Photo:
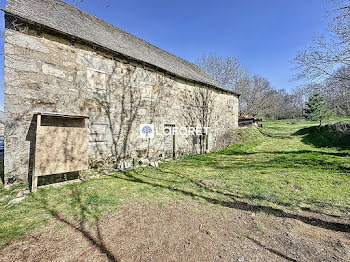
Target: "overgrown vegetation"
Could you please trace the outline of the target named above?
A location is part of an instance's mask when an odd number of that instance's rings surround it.
[[[8,200],[15,197],[14,191],[0,206],[0,246],[21,236],[30,230],[57,220],[74,222],[95,220],[117,210],[124,201],[145,201],[161,203],[182,202],[188,203],[193,201],[205,204],[209,203],[235,209],[263,212],[277,216],[290,217],[310,224],[318,222],[307,217],[291,215],[295,210],[303,209],[341,216],[350,212],[350,148],[343,144],[345,138],[337,138],[338,143],[331,143],[333,136],[328,125],[317,134],[313,132],[317,124],[299,120],[266,122],[261,129],[243,129],[239,131],[242,143],[223,150],[204,155],[189,157],[165,164],[158,168],[147,167],[127,172],[108,175],[85,182],[63,186],[58,188],[43,188],[17,205],[7,206]],[[0,189],[1,196],[11,192]],[[325,227],[338,226],[325,223],[320,223]]]
[[[320,148],[330,147],[337,148],[340,150],[345,150],[350,148],[350,124],[344,124],[338,121],[338,123],[327,125],[321,128],[313,126],[304,128],[297,131],[294,135],[303,135],[303,142],[314,146]],[[338,153],[341,154],[343,153]]]

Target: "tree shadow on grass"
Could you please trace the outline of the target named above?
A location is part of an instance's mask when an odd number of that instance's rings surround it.
[[[341,157],[346,157],[350,156],[350,152],[329,152],[321,151],[303,150],[299,150],[295,151],[290,151],[284,152],[286,151],[279,151],[265,152],[263,153],[270,154],[305,154],[322,155],[327,155]]]
[[[222,151],[218,152],[215,153],[218,155],[243,155],[241,156],[248,155],[252,155],[257,153],[253,152],[246,152],[237,150],[237,148],[233,148],[231,149],[226,149]]]
[[[336,161],[332,159],[325,157],[319,157],[318,154],[297,154],[290,152],[291,153],[279,155],[265,162],[261,163],[262,166],[267,167],[271,167],[271,168],[275,167],[279,168],[300,169],[311,168],[315,170],[330,170],[346,174],[350,173],[350,167],[344,165],[343,161]]]
[[[33,196],[41,205],[39,206],[43,209],[59,222],[64,224],[70,227],[76,232],[80,234],[94,246],[103,254],[107,257],[110,262],[117,262],[117,259],[108,248],[105,243],[102,236],[100,226],[99,217],[96,211],[90,209],[82,199],[82,192],[80,188],[76,188],[71,191],[71,202],[69,206],[73,210],[78,210],[78,213],[76,215],[76,221],[73,222],[66,218],[59,211],[52,207],[51,208],[48,200],[48,196],[45,190],[40,192],[40,193]],[[94,223],[95,232],[95,236],[91,232],[91,230],[87,229],[86,225],[88,221],[88,217],[93,217]]]
[[[272,155],[277,154],[275,155],[280,155],[297,154],[295,155],[304,154],[325,155],[337,156],[342,157],[346,157],[350,156],[350,152],[333,152],[319,151],[319,149],[314,150],[316,151],[309,150],[305,150],[287,151],[268,151],[248,152],[242,152],[233,147],[234,148],[229,148],[221,151],[219,152],[215,152],[216,155],[228,155],[226,156],[234,155],[238,155],[244,156],[249,155],[268,154]]]
[[[258,128],[259,132],[263,135],[271,138],[284,139],[290,139],[292,138],[291,135],[287,134],[287,135],[284,133],[283,132],[279,133],[270,133],[265,130],[261,128]]]
[[[234,195],[230,193],[225,193],[216,188],[206,185],[201,182],[191,180],[194,185],[198,188],[202,188],[205,187],[207,191],[213,192],[219,196],[215,198],[199,194],[191,191],[178,188],[169,185],[165,185],[156,180],[157,181],[147,181],[144,177],[140,176],[136,176],[137,172],[133,171],[125,173],[125,176],[111,175],[112,179],[113,178],[124,180],[131,182],[145,184],[149,185],[153,187],[166,189],[175,192],[188,196],[195,198],[199,198],[205,200],[206,202],[231,208],[245,211],[258,212],[262,212],[267,214],[271,214],[277,217],[285,218],[289,218],[303,222],[307,224],[330,230],[342,232],[350,232],[350,225],[348,224],[328,221],[318,218],[314,217],[310,217],[289,212],[279,209],[267,206],[251,204],[237,199],[237,195]],[[221,201],[220,196],[225,197],[229,197],[232,199],[230,201],[222,200]]]
[[[258,241],[251,237],[247,236],[245,237],[250,240],[256,244],[257,245],[269,251],[270,252],[275,254],[288,261],[296,262],[298,261],[294,259],[289,257],[278,251],[270,248],[262,244]]]
[[[328,171],[330,170],[334,172],[346,174],[350,174],[350,167],[346,165],[342,159],[332,158],[328,156],[345,157],[350,156],[350,153],[344,152],[326,152],[302,150],[298,151],[267,151],[244,154],[238,153],[234,155],[240,156],[239,155],[246,157],[229,159],[216,159],[215,156],[204,158],[198,158],[194,161],[184,161],[181,166],[185,167],[194,168],[206,166],[218,170],[238,171],[244,169],[251,170],[276,169],[292,169],[295,171],[308,169]],[[226,154],[231,156],[231,153]]]
[[[344,135],[337,131],[329,125],[319,128],[318,126],[314,126],[301,129],[292,134],[295,136],[302,136],[302,142],[309,145],[312,145],[318,148],[324,148],[322,147],[330,148],[334,148],[340,150],[350,150],[350,135]]]

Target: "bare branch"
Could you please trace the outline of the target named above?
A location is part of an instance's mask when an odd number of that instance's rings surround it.
[[[305,50],[298,53],[293,61],[296,66],[295,69],[298,71],[297,76],[298,78],[305,79],[316,82],[324,81],[327,77],[333,77],[338,68],[342,66],[350,66],[350,15],[349,0],[331,0],[333,7],[326,13],[334,15],[333,21],[330,23],[328,31],[327,37],[323,35],[315,38],[312,45]]]

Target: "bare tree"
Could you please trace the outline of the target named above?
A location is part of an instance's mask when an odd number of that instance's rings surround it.
[[[251,76],[250,72],[234,57],[226,57],[228,58],[219,57],[214,54],[207,55],[203,55],[197,60],[197,64],[215,80],[225,88],[241,94],[239,104],[239,111],[241,116],[275,118],[292,116],[301,114],[302,110],[299,103],[295,102],[296,96],[283,91],[278,91],[272,88],[270,82],[266,79],[258,75]]]
[[[212,53],[208,55],[204,54],[195,62],[205,71],[216,81],[221,85],[227,89],[231,90],[235,90],[238,86],[244,76],[248,74],[246,69],[242,66],[238,59],[231,57],[222,58]]]
[[[307,99],[304,95],[303,90],[305,89],[302,87],[298,87],[293,90],[289,92],[283,89],[277,91],[277,99],[276,106],[273,111],[272,115],[274,119],[281,119],[294,118],[303,116],[303,110],[305,106]]]
[[[350,76],[347,74],[335,74],[340,66],[350,67],[350,0],[330,0],[332,6],[328,12],[328,14],[333,15],[333,21],[329,24],[327,34],[314,38],[312,45],[305,50],[298,52],[294,60],[298,73],[296,77],[318,82],[322,81],[329,77],[350,80]]]
[[[276,95],[277,91],[272,88],[270,82],[264,78],[259,76],[254,75],[244,87],[244,89],[240,89],[241,93],[240,102],[240,115],[245,116],[253,116],[251,117],[272,115],[273,108],[276,106],[277,100]]]
[[[328,103],[330,108],[336,111],[338,115],[350,115],[350,81],[343,77],[343,75],[350,75],[350,68],[346,67],[341,67],[334,72],[334,76],[329,77],[323,81],[318,83],[310,83],[304,86],[303,87],[303,93],[304,97],[309,98],[314,94],[317,93],[321,95],[325,98]]]
[[[332,20],[325,35],[318,36],[313,40],[313,44],[305,50],[298,52],[294,60],[296,66],[298,78],[307,80],[311,82],[303,87],[304,93],[309,97],[316,93],[318,93],[324,97],[328,103],[331,109],[335,110],[340,115],[350,115],[350,0],[329,0],[331,5],[327,14],[332,16]]]
[[[186,91],[182,98],[181,105],[182,103],[181,117],[185,125],[189,127],[199,127],[203,128],[203,133],[194,138],[196,142],[198,137],[199,153],[201,154],[206,152],[208,135],[207,130],[205,132],[204,128],[210,128],[214,121],[213,116],[214,105],[213,96],[213,91],[208,88],[199,86],[195,86],[192,91]],[[193,145],[193,153],[198,153],[194,143]]]

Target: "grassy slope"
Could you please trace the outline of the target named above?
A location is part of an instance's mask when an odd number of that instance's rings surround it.
[[[304,123],[296,125],[287,124],[288,121],[265,122],[262,130],[242,130],[243,137],[248,143],[241,145],[236,145],[221,151],[211,153],[206,155],[190,157],[162,165],[159,169],[147,168],[106,176],[100,179],[92,179],[86,182],[55,188],[39,189],[37,193],[29,197],[19,204],[12,206],[0,205],[0,246],[43,224],[53,221],[52,217],[67,219],[83,219],[88,221],[114,211],[125,201],[152,201],[164,203],[172,201],[184,202],[198,200],[204,204],[209,202],[225,206],[234,203],[240,205],[248,200],[255,207],[270,206],[280,208],[296,209],[302,207],[333,214],[342,214],[350,211],[350,151],[333,148],[322,148],[314,146],[311,139],[305,139],[309,134],[298,130],[312,127],[317,124]],[[6,193],[1,189],[0,194]]]

